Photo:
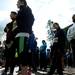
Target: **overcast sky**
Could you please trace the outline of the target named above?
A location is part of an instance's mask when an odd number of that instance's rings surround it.
[[[37,38],[38,36],[39,40],[39,41],[43,39],[46,39],[47,36],[45,36],[46,34],[46,29],[45,28],[47,24],[47,21],[50,19],[55,22],[58,22],[63,29],[65,27],[72,23],[71,18],[72,16],[75,12],[75,0],[27,0],[28,5],[30,6],[34,15],[35,19],[34,26],[33,25],[33,30],[36,35]],[[9,20],[9,16],[10,12],[14,10],[17,11],[17,5],[16,7],[17,0],[0,0],[0,21],[3,21],[1,22],[5,21],[5,24],[9,22],[10,18]]]

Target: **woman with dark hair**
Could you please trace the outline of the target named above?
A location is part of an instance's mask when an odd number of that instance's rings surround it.
[[[59,75],[63,75],[62,64],[63,66],[62,62],[64,54],[64,50],[65,40],[65,36],[64,32],[60,27],[58,23],[54,23],[53,26],[56,30],[55,32],[54,41],[54,42],[51,48],[51,52],[50,56],[51,54],[52,63],[50,71],[49,70],[48,75],[53,75],[54,72],[57,68],[57,73],[58,71]]]

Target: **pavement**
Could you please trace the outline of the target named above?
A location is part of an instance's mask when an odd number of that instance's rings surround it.
[[[68,67],[70,68],[64,68],[64,72],[63,70],[64,75],[75,75],[75,68],[74,68]],[[40,71],[38,70],[36,74],[32,73],[31,75],[46,75],[48,73],[44,71]],[[17,75],[19,73],[15,72],[18,71],[19,68],[17,67],[15,67],[13,75]],[[0,75],[1,75],[5,68],[0,68]],[[58,75],[56,71],[53,75]]]

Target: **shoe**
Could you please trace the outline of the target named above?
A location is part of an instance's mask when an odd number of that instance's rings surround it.
[[[72,75],[72,69],[73,68],[69,67],[68,72],[68,74]]]

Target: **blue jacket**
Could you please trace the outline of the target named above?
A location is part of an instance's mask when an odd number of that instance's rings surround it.
[[[29,49],[33,52],[36,52],[37,44],[37,42],[36,42],[34,34],[32,33],[29,38],[28,41],[28,45]]]
[[[47,44],[45,43],[43,43],[40,48],[40,53],[46,53]]]

